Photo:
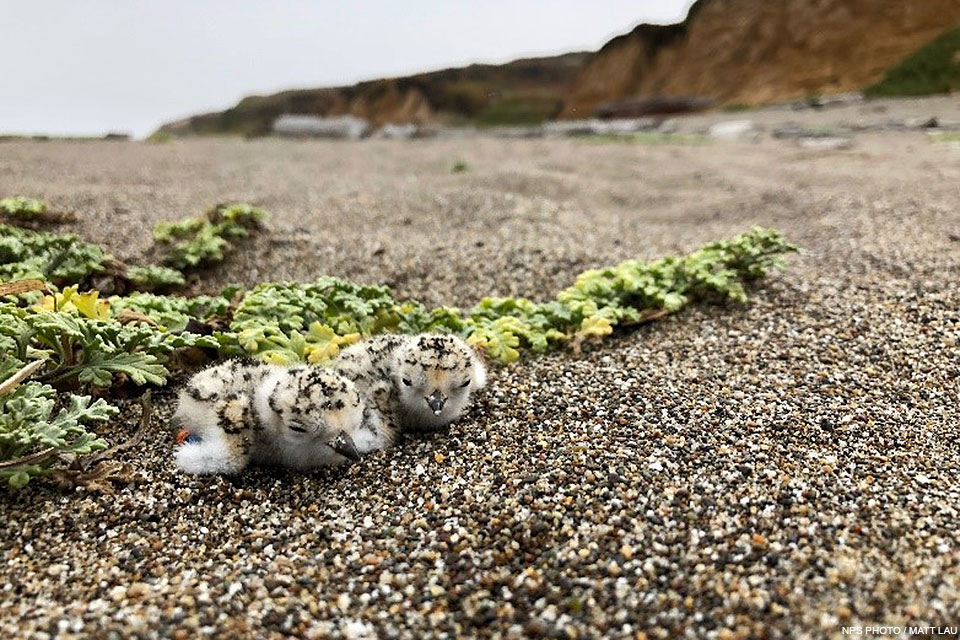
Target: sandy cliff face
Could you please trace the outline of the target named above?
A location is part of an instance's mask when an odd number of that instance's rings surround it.
[[[176,135],[219,133],[262,135],[268,133],[275,118],[285,113],[335,116],[348,114],[364,118],[376,125],[388,123],[425,123],[455,121],[476,121],[489,124],[506,124],[556,118],[589,53],[580,52],[548,57],[524,59],[500,65],[479,65],[359,83],[354,86],[286,91],[274,95],[248,97],[227,111],[199,115],[162,126],[160,130]]]
[[[960,0],[698,0],[683,23],[659,28],[644,25],[614,40],[594,55],[581,73],[564,108],[563,117],[586,117],[600,103],[636,97],[669,96],[706,96],[726,104],[752,104],[788,100],[810,95],[857,91],[879,79],[884,70],[943,31],[960,22]]]
[[[361,92],[348,101],[344,101],[338,108],[326,110],[326,115],[339,115],[348,114],[362,118],[379,125],[387,123],[429,122],[434,116],[433,110],[420,90],[415,87],[401,88],[395,81],[383,81],[383,86],[371,91]]]
[[[594,54],[576,53],[517,61],[502,65],[479,65],[361,83],[347,87],[297,90],[247,98],[227,111],[195,116],[160,128],[173,134],[226,133],[257,135],[268,133],[275,118],[283,114],[356,115],[378,125],[390,122],[505,124],[529,124],[558,117],[579,118],[592,116],[597,105],[640,97],[706,97],[723,104],[758,104],[790,100],[810,95],[858,91],[879,80],[885,70],[960,21],[960,0],[697,0],[684,23],[673,25],[641,25],[626,35],[615,38]]]

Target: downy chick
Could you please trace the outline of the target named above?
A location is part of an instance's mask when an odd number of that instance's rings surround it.
[[[378,397],[375,403],[405,431],[433,430],[446,426],[461,416],[468,405],[473,392],[483,387],[486,380],[486,370],[480,358],[468,344],[455,336],[435,334],[424,334],[416,336],[383,335],[375,337],[347,348],[333,364],[334,368],[355,382],[366,397]]]
[[[396,352],[393,365],[394,382],[398,390],[398,402],[401,414],[401,423],[405,428],[413,430],[433,430],[447,425],[460,417],[467,408],[472,394],[486,384],[486,369],[481,359],[470,345],[455,336],[436,334],[423,334],[406,341]]]
[[[355,386],[348,380],[330,371],[303,366],[290,368],[256,363],[230,361],[197,373],[180,393],[178,408],[173,419],[199,438],[199,442],[188,442],[177,448],[176,461],[178,468],[186,473],[237,473],[253,462],[281,465],[302,470],[359,459],[359,454],[352,438],[353,434],[363,435],[365,406]]]
[[[208,425],[215,425],[218,421],[218,408],[226,400],[239,394],[252,394],[254,390],[273,369],[271,365],[250,360],[231,359],[200,371],[195,374],[180,391],[178,395],[178,407],[173,420],[178,423],[193,435],[203,437]]]
[[[258,446],[253,455],[254,461],[276,464],[300,470],[308,470],[323,466],[341,464],[349,460],[358,461],[360,457],[354,438],[367,438],[364,416],[366,406],[356,386],[346,378],[328,369],[301,365],[288,368],[278,367],[256,389],[253,396],[253,406],[259,431]]]

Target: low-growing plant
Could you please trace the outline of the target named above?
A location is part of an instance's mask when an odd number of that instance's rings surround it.
[[[0,199],[0,218],[18,226],[33,228],[41,227],[48,224],[60,224],[68,222],[75,222],[77,218],[74,213],[68,212],[51,210],[44,201],[28,197],[18,196]]]
[[[115,310],[95,292],[79,293],[74,286],[58,291],[33,303],[26,301],[27,295],[9,295],[45,286],[40,280],[2,285],[0,296],[7,302],[0,302],[0,478],[15,488],[25,485],[31,477],[44,474],[57,466],[57,462],[104,448],[106,442],[85,430],[88,425],[106,420],[118,410],[101,399],[94,402],[86,395],[76,395],[71,391],[104,388],[124,382],[139,386],[164,384],[175,369],[177,354],[200,347],[215,349],[218,344],[215,338],[179,330],[175,332],[148,322],[123,322],[123,316],[130,308]],[[17,376],[28,371],[40,379],[21,383]],[[190,301],[190,305],[202,305],[202,301]]]
[[[198,219],[169,224],[162,223],[154,229],[154,237],[156,241],[170,245],[162,259],[164,264],[177,269],[195,268],[203,264],[209,264],[222,261],[224,257],[224,249],[230,245],[216,230],[214,226]]]
[[[243,236],[247,235],[247,229],[259,229],[268,216],[264,210],[246,203],[238,203],[236,204],[220,204],[214,207],[207,213],[207,217],[210,222],[215,224],[230,223],[235,226],[225,228],[224,233],[236,232],[237,227],[242,230],[239,235]]]
[[[247,293],[235,310],[229,332],[220,336],[225,351],[236,354],[243,353],[256,355],[272,362],[287,363],[302,360],[321,362],[336,355],[340,345],[354,341],[360,336],[390,331],[412,333],[422,329],[423,324],[416,319],[426,315],[421,304],[414,302],[399,304],[394,300],[387,287],[357,284],[331,277],[324,277],[312,283],[262,284]]]
[[[153,230],[153,238],[155,242],[170,243],[187,238],[194,235],[204,227],[205,221],[199,218],[191,218],[173,222],[161,222],[156,224]]]
[[[106,279],[113,282],[114,289],[167,290],[184,284],[185,280],[182,273],[173,269],[156,265],[127,266],[96,245],[82,241],[75,234],[59,234],[26,229],[16,226],[0,224],[0,281],[12,281],[28,279],[41,279],[57,286],[80,285],[85,288],[92,286],[95,280]]]
[[[247,294],[236,309],[229,330],[219,336],[224,353],[243,353],[278,362],[301,360],[320,362],[335,355],[340,345],[366,335],[384,332],[412,333],[434,331],[458,334],[503,364],[518,360],[521,348],[541,351],[556,343],[601,337],[612,332],[615,326],[635,324],[673,312],[696,299],[726,299],[746,301],[745,283],[783,265],[782,254],[797,250],[774,231],[757,228],[728,240],[712,243],[683,258],[669,257],[650,262],[628,260],[614,267],[587,271],[552,301],[536,302],[522,298],[486,298],[467,312],[445,306],[429,311],[418,301],[396,301],[386,287],[366,286],[328,277],[309,284],[262,284]]]
[[[47,208],[46,204],[41,200],[24,197],[13,197],[9,198],[0,199],[0,213],[15,219],[19,219],[30,220],[35,219],[45,212]]]
[[[451,168],[451,173],[462,173],[468,171],[469,167],[466,161],[462,160],[456,160]]]
[[[95,293],[75,296],[71,303],[56,311],[47,310],[45,304],[30,309],[6,303],[0,306],[0,333],[7,351],[23,362],[46,358],[47,365],[41,379],[66,389],[82,386],[108,387],[116,383],[128,380],[137,385],[151,384],[164,385],[170,373],[165,365],[173,353],[179,350],[199,347],[216,348],[218,344],[215,338],[183,331],[175,333],[141,322],[121,323],[118,319],[110,317],[104,301],[81,301],[84,295],[92,297]]]
[[[160,330],[176,333],[184,331],[192,322],[203,322],[216,317],[222,318],[228,315],[230,296],[201,296],[187,297],[160,295],[142,292],[137,292],[124,296],[113,296],[109,300],[114,317],[120,318],[127,312],[141,314],[153,321]]]
[[[186,282],[183,273],[175,269],[157,265],[137,265],[128,267],[125,275],[138,290],[151,291],[165,291],[184,286]]]
[[[98,246],[84,241],[74,234],[59,234],[25,229],[18,226],[0,224],[0,281],[12,281],[28,279],[41,279],[57,286],[79,285],[88,289],[97,280],[107,279],[113,285],[106,288],[107,292],[120,290],[167,291],[185,285],[186,280],[181,270],[221,261],[231,245],[230,240],[247,236],[253,230],[261,228],[266,213],[261,209],[245,204],[219,205],[208,212],[205,219],[190,219],[178,222],[157,224],[153,238],[165,248],[164,261],[166,265],[125,265]],[[14,203],[30,199],[14,198],[2,201],[11,207],[20,206]],[[28,206],[45,211],[42,201]]]
[[[90,318],[63,312],[42,311],[25,317],[30,330],[29,338],[36,348],[47,355],[56,366],[44,376],[45,380],[66,386],[81,385],[110,387],[118,376],[124,376],[137,385],[151,384],[160,385],[165,383],[168,372],[161,363],[159,356],[172,349],[169,343],[149,327],[122,325],[118,322]]]
[[[100,299],[98,290],[80,294],[76,285],[44,297],[39,302],[36,308],[41,310],[50,311],[70,312],[77,313],[86,318],[106,320],[110,318],[110,306],[108,302]]]
[[[52,386],[36,382],[26,382],[5,395],[0,395],[0,478],[14,488],[24,487],[32,477],[41,475],[65,455],[84,455],[106,447],[104,440],[87,431],[87,426],[108,420],[119,411],[101,399],[91,402],[91,397],[70,394],[65,406],[57,407],[57,392]]]
[[[80,283],[94,276],[106,272],[113,258],[98,246],[81,241],[75,234],[57,234],[27,230],[14,226],[0,224],[0,281],[10,281],[37,278],[59,285]]]
[[[775,231],[757,228],[733,238],[712,243],[684,257],[666,257],[652,261],[628,260],[611,267],[587,270],[553,299],[541,302],[518,297],[486,298],[467,311],[452,307],[428,308],[416,300],[396,300],[388,288],[325,277],[311,283],[262,284],[246,292],[231,287],[220,296],[184,297],[139,293],[102,299],[96,291],[82,292],[76,285],[41,293],[52,286],[49,279],[0,285],[0,383],[26,365],[35,369],[36,379],[14,388],[0,384],[0,475],[13,486],[22,486],[33,475],[42,474],[62,454],[82,455],[104,444],[85,430],[85,425],[110,418],[114,408],[76,395],[57,413],[52,402],[57,391],[70,393],[125,385],[162,385],[181,368],[183,353],[215,349],[221,356],[246,355],[277,363],[327,363],[344,346],[370,334],[435,332],[450,333],[463,337],[498,363],[515,362],[525,350],[540,352],[563,342],[576,345],[611,334],[615,328],[649,321],[674,312],[697,300],[746,301],[746,283],[784,265],[782,255],[797,250]],[[38,256],[21,246],[14,252],[32,266],[12,268],[11,273],[42,272],[45,265],[56,258],[47,241],[31,244]],[[256,212],[240,209],[218,212],[219,221],[203,223],[212,225],[260,223]],[[75,239],[62,250],[73,251]]]
[[[260,228],[267,215],[263,210],[247,204],[224,205],[220,204],[208,211],[204,218],[193,218],[175,222],[162,222],[157,224],[153,231],[154,240],[165,247],[162,262],[169,267],[181,270],[195,268],[221,262],[226,251],[233,248],[229,240],[248,236],[251,231]]]

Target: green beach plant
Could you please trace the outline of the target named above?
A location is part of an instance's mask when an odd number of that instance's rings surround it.
[[[116,411],[102,400],[92,403],[80,393],[106,393],[120,386],[139,388],[164,385],[170,377],[184,370],[184,354],[204,352],[217,357],[246,356],[277,363],[307,362],[321,364],[335,357],[343,346],[373,334],[435,332],[460,335],[497,363],[510,364],[527,352],[541,352],[560,344],[578,345],[610,335],[615,329],[658,319],[697,301],[747,301],[747,283],[784,266],[783,255],[797,250],[774,230],[756,228],[727,240],[715,241],[684,257],[670,256],[651,261],[628,260],[613,266],[585,271],[552,299],[540,301],[514,297],[486,298],[467,310],[451,307],[429,308],[415,300],[396,300],[386,286],[360,284],[327,276],[310,283],[263,283],[246,292],[233,286],[218,296],[183,297],[141,292],[101,299],[97,291],[83,291],[76,285],[57,288],[56,269],[61,281],[97,273],[110,258],[97,247],[82,243],[74,237],[23,236],[0,227],[0,267],[6,269],[3,279],[36,277],[0,287],[0,381],[8,379],[24,367],[31,367],[34,381],[0,387],[0,475],[13,486],[22,486],[31,476],[46,473],[61,454],[82,455],[103,446],[102,440],[88,434],[84,426],[106,420]],[[203,222],[166,226],[163,236],[175,239],[199,229],[234,224],[243,232],[223,226],[217,237],[242,235],[262,221],[259,210],[222,208]],[[58,411],[52,401],[56,392],[69,394]]]
[[[691,302],[703,299],[746,301],[746,283],[784,265],[782,255],[797,250],[776,231],[757,228],[730,239],[712,243],[685,257],[667,257],[652,261],[629,260],[612,267],[586,271],[551,301],[537,302],[522,298],[486,298],[467,311],[446,307],[429,310],[416,300],[396,301],[386,287],[363,285],[328,277],[309,284],[263,284],[250,291],[237,307],[228,331],[219,335],[222,350],[230,354],[244,354],[278,362],[308,361],[319,362],[336,355],[338,345],[360,336],[385,332],[413,333],[440,332],[457,334],[481,349],[493,360],[505,364],[519,359],[521,350],[543,351],[553,344],[571,341],[575,344],[612,333],[614,327],[640,323],[678,310]]]
[[[126,275],[137,290],[145,291],[164,291],[174,289],[185,285],[186,281],[182,272],[172,268],[156,265],[136,265],[128,267]]]
[[[81,456],[106,447],[105,441],[87,430],[87,426],[108,420],[119,411],[101,399],[93,400],[88,396],[70,394],[65,406],[58,407],[57,392],[52,386],[36,382],[26,382],[0,397],[0,481],[5,481],[11,488],[20,488],[26,485],[32,477],[42,475],[64,456]]]
[[[175,222],[162,222],[157,224],[153,231],[153,238],[162,248],[164,265],[179,270],[194,269],[223,261],[226,252],[232,248],[230,240],[247,237],[252,231],[261,229],[267,214],[263,210],[248,204],[218,205],[209,210],[203,218],[191,218]]]
[[[113,259],[98,246],[81,241],[75,234],[57,234],[23,229],[16,226],[0,224],[0,281],[9,281],[38,278],[59,285],[80,283],[93,276],[105,273]]]
[[[46,203],[41,200],[24,197],[13,197],[0,199],[0,213],[11,218],[26,220],[32,220],[37,218],[47,210]]]

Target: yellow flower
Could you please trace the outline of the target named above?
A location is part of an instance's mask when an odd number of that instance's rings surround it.
[[[99,300],[99,291],[90,291],[82,294],[78,293],[76,285],[64,289],[59,293],[43,297],[36,306],[37,310],[45,311],[76,312],[86,318],[104,320],[110,319],[110,306],[107,301]]]
[[[106,320],[110,318],[110,306],[108,302],[103,300],[99,300],[99,291],[91,291],[83,294],[75,295],[71,301],[73,305],[84,317],[92,319]]]

